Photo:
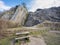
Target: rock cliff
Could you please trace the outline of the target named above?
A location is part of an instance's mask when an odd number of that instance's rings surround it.
[[[14,7],[7,11],[5,11],[1,14],[0,15],[1,18],[0,19],[6,20],[10,21],[9,20],[14,22],[19,25],[24,25],[26,18],[28,15],[27,14],[28,12],[26,8],[22,5],[23,6],[17,5],[18,6]]]
[[[38,9],[34,12],[29,12],[29,15],[26,23],[25,26],[33,26],[41,23],[45,21],[46,20],[54,22],[60,22],[60,7],[51,7],[53,8],[43,9]]]
[[[27,26],[33,26],[41,23],[45,21],[45,20],[53,22],[60,22],[60,7],[55,7],[44,9],[38,9],[34,12],[28,12],[26,8],[22,5],[23,6],[17,5],[19,6],[14,7],[7,11],[5,11],[5,12],[0,14],[0,17],[1,19],[13,21],[19,25],[24,26],[22,25]]]
[[[22,6],[18,6],[18,9],[17,7],[16,11],[10,20],[11,20],[19,24],[20,25],[24,25],[27,15],[27,13],[28,13],[26,8]]]

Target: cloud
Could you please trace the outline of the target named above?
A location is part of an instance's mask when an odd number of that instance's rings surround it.
[[[32,5],[30,11],[34,11],[38,8],[43,8],[41,9],[53,7],[57,6],[55,7],[60,6],[60,0],[33,0],[32,3]]]
[[[1,0],[0,0],[0,11],[7,10],[8,10],[12,7],[5,5],[5,3]]]

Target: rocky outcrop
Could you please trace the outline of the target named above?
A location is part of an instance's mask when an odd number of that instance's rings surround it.
[[[29,15],[25,24],[25,26],[33,26],[42,22],[42,20],[41,20],[36,17],[35,17],[33,12],[29,12],[29,14],[27,15]]]
[[[23,6],[17,5],[18,6],[14,7],[7,11],[4,11],[2,15],[0,15],[1,17],[1,19],[6,20],[8,20],[9,22],[9,20],[14,22],[18,25],[24,25],[26,18],[28,15],[27,14],[28,12],[26,8],[22,5]]]
[[[46,20],[53,22],[60,22],[60,7],[54,7],[46,9],[38,9],[34,12],[29,12],[29,14],[27,10],[23,5],[21,6],[19,5],[15,7],[10,9],[11,10],[6,11],[2,14],[0,14],[0,17],[1,19],[13,21],[19,25],[23,26],[21,25],[28,26],[33,26],[41,23],[45,21]]]
[[[60,22],[60,7],[51,7],[53,8],[45,9],[38,9],[34,12],[29,13],[29,16],[25,25],[26,26],[33,26],[41,23],[45,21],[46,20],[54,22]]]
[[[27,13],[28,13],[26,8],[23,6],[18,6],[17,10],[16,11],[12,17],[11,20],[15,22],[20,25],[24,25],[27,15],[28,17]]]

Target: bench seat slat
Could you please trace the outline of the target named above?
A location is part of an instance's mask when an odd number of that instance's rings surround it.
[[[16,33],[16,35],[27,34],[29,34],[29,32],[23,32],[19,33]]]
[[[24,37],[20,37],[14,39],[16,40],[21,40],[19,39],[29,38],[31,36],[26,36]]]

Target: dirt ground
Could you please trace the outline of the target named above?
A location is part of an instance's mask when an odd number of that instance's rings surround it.
[[[43,38],[31,37],[30,38],[30,42],[23,44],[20,45],[46,45],[46,43],[45,43]]]

